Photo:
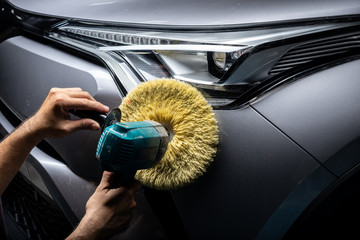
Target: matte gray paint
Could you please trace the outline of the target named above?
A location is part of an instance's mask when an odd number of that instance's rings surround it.
[[[227,111],[215,111],[219,122],[220,134],[220,143],[218,149],[218,155],[206,173],[193,184],[172,193],[189,235],[193,239],[230,239],[237,237],[244,239],[254,239],[265,223],[283,202],[294,188],[320,166],[317,162],[251,108],[241,110]],[[312,189],[305,189],[304,194],[308,194]],[[298,205],[300,213],[305,206]]]
[[[220,144],[217,158],[206,174],[193,184],[177,191],[173,191],[173,195],[189,235],[193,238],[221,236],[245,236],[253,238],[295,187],[320,165],[299,148],[251,108],[241,110],[216,112],[220,129]],[[25,115],[31,114],[41,103],[50,88],[54,85],[61,87],[80,86],[96,97],[103,96],[103,100],[119,98],[117,90],[106,69],[53,48],[22,37],[17,37],[0,44],[0,68],[5,70],[0,73],[1,79],[11,79],[11,81],[1,81],[0,95],[8,102],[19,111]],[[68,138],[51,141],[52,144],[66,160],[71,168],[78,174],[96,175],[98,170],[97,159],[92,160],[93,154],[90,150],[95,148],[98,137],[87,132],[75,134]],[[58,188],[63,192],[59,195],[70,198],[72,190],[76,191],[77,182],[72,182],[68,189],[61,183],[70,179],[73,173],[67,173],[63,176],[60,171],[52,176],[60,176],[53,180],[55,184],[50,192]],[[77,204],[71,201],[69,205],[76,213],[85,203],[84,199]],[[27,99],[38,102],[28,105],[22,105]],[[22,75],[18,70],[15,66],[22,68]],[[94,71],[102,74],[93,75]],[[35,166],[39,159],[34,159]],[[33,92],[38,94],[29,96]],[[218,219],[225,219],[219,223]]]
[[[298,189],[305,190],[296,197],[307,195],[312,189],[302,188],[300,183],[315,172],[324,170],[314,159],[251,108],[232,111],[217,111],[221,138],[218,156],[206,174],[198,179],[193,185],[172,192],[187,230],[191,238],[198,239],[202,237],[213,238],[239,237],[253,239],[264,226],[271,226],[285,208],[291,210],[292,205],[288,204]],[[176,1],[172,2],[163,0],[141,1],[74,1],[67,0],[59,2],[34,0],[30,1],[11,0],[19,7],[39,13],[103,21],[113,21],[125,23],[191,25],[243,24],[317,17],[326,17],[359,13],[359,0],[338,1],[334,0],[320,1],[212,1]],[[60,87],[79,85],[101,100],[119,99],[116,88],[111,87],[111,78],[105,69],[42,44],[36,43],[31,40],[19,37],[0,44],[0,59],[1,79],[11,79],[11,81],[1,81],[0,94],[25,116],[33,113],[46,95],[50,86],[58,83]],[[330,77],[337,73],[327,71],[300,81],[298,88],[290,86],[253,106],[318,159],[334,156],[348,144],[353,143],[351,126],[335,126],[344,120],[332,112],[340,107],[341,111],[348,114],[359,110],[354,104],[358,99],[351,92],[350,105],[343,108],[344,95],[335,95],[342,101],[329,106],[327,101],[334,101],[335,87],[329,87],[325,83],[337,81],[336,87],[343,90],[343,85],[339,83],[344,77],[352,77],[351,84],[355,83],[356,69],[359,65],[344,66],[337,69],[343,71],[339,77]],[[76,150],[92,148],[98,136],[83,134],[59,141],[52,142],[73,168],[82,174],[97,175],[95,163],[91,158],[84,161],[84,156],[93,156],[92,153]],[[104,74],[102,79],[86,72],[97,69]],[[73,173],[69,171],[70,176],[61,176],[56,179],[58,185],[63,181],[71,179]],[[352,124],[359,119],[356,113],[345,124]],[[331,123],[323,124],[324,114],[330,114]],[[152,213],[141,210],[142,215],[136,220],[142,222],[142,217]],[[146,202],[141,197],[139,205],[147,210]],[[142,228],[132,228],[132,233],[141,232]],[[65,192],[64,197],[69,198],[72,191]],[[63,189],[65,186],[57,186],[50,190]],[[84,204],[83,199],[79,204],[71,207],[75,208]],[[346,88],[348,92],[352,88],[359,89],[352,85]],[[314,131],[323,126],[327,126],[319,132]],[[39,156],[33,163],[41,163]],[[341,132],[341,136],[338,140],[336,132]],[[150,226],[149,233],[157,229]],[[110,85],[98,87],[103,82]],[[25,99],[29,101],[28,106],[24,106]],[[329,143],[329,150],[322,141]],[[143,223],[153,222],[144,218]],[[320,98],[326,95],[325,102]],[[317,119],[313,123],[312,115]],[[331,135],[325,134],[331,129]],[[332,175],[326,174],[330,180]],[[83,141],[91,138],[90,142]],[[304,97],[308,103],[303,102]]]
[[[297,0],[254,0],[250,1],[246,0],[215,0],[211,1],[207,0],[184,0],[180,1],[158,0],[111,0],[107,1],[91,0],[64,0],[60,1],[34,0],[25,1],[21,0],[8,0],[13,4],[19,8],[46,15],[61,16],[68,18],[88,19],[98,21],[114,22],[118,23],[168,25],[182,26],[187,25],[203,26],[237,24],[248,24],[301,19],[323,17],[337,16],[353,14],[359,14],[360,10],[360,2],[357,0],[324,0],[320,1],[306,0],[299,1]]]
[[[206,174],[193,184],[177,191],[173,191],[173,195],[189,235],[193,238],[223,236],[224,232],[231,236],[242,236],[255,237],[267,220],[282,203],[294,187],[320,165],[252,109],[248,108],[240,111],[216,111],[220,129],[220,144],[217,158]],[[96,97],[102,96],[107,99],[116,99],[118,93],[105,69],[101,67],[44,45],[22,37],[16,37],[0,44],[0,68],[5,70],[0,73],[1,79],[11,79],[11,81],[1,81],[0,94],[9,103],[19,111],[26,115],[31,114],[42,101],[50,88],[54,85],[61,87],[68,86],[80,86]],[[86,132],[75,134],[65,139],[50,141],[77,174],[83,173],[96,175],[98,170],[97,159],[92,163],[91,140],[96,145],[97,137]],[[77,190],[77,183],[70,181],[71,185],[66,191],[66,185],[62,185],[63,181],[67,181],[73,176],[79,178],[69,170],[65,175],[48,170],[52,175],[53,180],[44,182],[55,182],[51,191],[58,189],[62,191],[60,195],[66,198],[71,197],[71,192]],[[85,199],[76,204],[72,201],[69,205],[76,213],[85,203]],[[101,73],[101,78],[88,73],[96,70]],[[22,104],[28,99],[37,102],[27,105]],[[34,158],[33,166],[41,160]],[[13,66],[21,67],[22,75],[19,70]],[[36,91],[37,95],[27,96]],[[80,192],[85,189],[79,186]],[[219,219],[224,219],[219,224]],[[47,176],[43,171],[42,175]]]
[[[360,161],[359,157],[349,156],[346,152],[346,148],[352,148],[360,145],[357,139],[360,133],[360,59],[327,69],[295,82],[265,98],[252,106],[299,144],[317,159],[335,173],[341,175]]]

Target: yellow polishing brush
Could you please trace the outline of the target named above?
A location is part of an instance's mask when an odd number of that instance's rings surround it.
[[[170,137],[170,141],[162,158],[153,168],[138,170],[134,177],[144,185],[160,190],[166,190],[178,188],[192,182],[204,173],[215,155],[218,142],[218,133],[217,122],[211,107],[200,92],[195,88],[188,84],[172,79],[158,79],[147,82],[141,84],[129,93],[123,100],[120,109],[122,114],[121,118],[121,122],[135,122],[149,120],[158,122],[167,130]]]

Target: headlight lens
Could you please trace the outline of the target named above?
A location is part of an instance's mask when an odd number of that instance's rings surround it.
[[[339,26],[332,24],[274,28],[268,29],[236,30],[208,30],[204,31],[198,30],[187,31],[173,30],[138,29],[112,26],[104,26],[91,23],[67,21],[54,27],[49,31],[48,36],[53,39],[95,55],[103,60],[113,73],[120,81],[124,88],[124,94],[137,86],[140,82],[152,80],[156,78],[174,78],[188,82],[203,90],[204,95],[212,106],[221,106],[233,102],[245,90],[250,86],[259,82],[264,76],[260,74],[255,75],[256,71],[261,71],[263,67],[267,67],[284,54],[292,45],[277,45],[276,51],[262,55],[257,54],[267,44],[274,43],[297,36],[332,29]],[[246,62],[251,56],[257,56],[257,59]],[[246,64],[246,71],[238,66]]]

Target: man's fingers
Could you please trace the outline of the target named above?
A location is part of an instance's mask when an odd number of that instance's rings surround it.
[[[54,88],[50,89],[50,93],[63,92],[79,92],[83,91],[82,89],[78,87],[70,88],[62,88],[52,87]]]
[[[127,185],[116,187],[115,188],[113,187],[117,184],[113,181],[116,181],[116,173],[112,172],[104,171],[102,177],[101,181],[99,185],[100,188],[103,189],[108,188],[106,189],[111,189],[116,192],[118,192],[116,191],[122,192],[125,190],[131,195],[132,195],[138,190],[141,188],[141,184],[137,180],[133,180],[126,184]]]
[[[113,183],[113,178],[114,180],[115,173],[113,172],[104,171],[102,177],[101,181],[99,185],[99,187],[104,189],[106,188],[110,189]]]
[[[71,109],[88,110],[93,110],[97,111],[104,112],[109,110],[109,108],[98,102],[87,92],[82,90],[81,88],[67,88],[63,89],[59,88],[53,88],[50,90],[49,97],[50,95],[52,99],[53,97],[57,103],[60,104],[63,109],[67,111]]]
[[[75,87],[73,88],[63,88],[64,91],[71,92],[82,92],[83,90],[79,87]]]
[[[53,88],[49,91],[51,92],[54,93],[59,93],[68,95],[69,97],[78,98],[85,98],[91,100],[96,100],[86,91],[84,91],[80,88],[76,87],[74,88]]]
[[[64,110],[68,111],[72,109],[85,110],[92,110],[100,112],[106,113],[109,111],[109,107],[108,107],[104,105],[99,102],[90,100],[89,99],[79,98],[72,98],[70,99],[65,99],[60,103],[59,103]]]
[[[74,91],[72,92],[68,92],[67,95],[72,98],[83,98],[91,100],[96,101],[88,92],[82,91]]]
[[[66,128],[67,132],[73,132],[77,130],[91,130],[96,131],[100,130],[100,124],[95,121],[94,120],[85,118],[86,119],[73,120],[69,120],[66,124],[64,128]]]

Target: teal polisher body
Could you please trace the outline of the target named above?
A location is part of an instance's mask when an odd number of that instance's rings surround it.
[[[118,176],[120,185],[133,178],[137,170],[150,168],[156,165],[162,158],[167,148],[169,141],[169,135],[166,129],[160,123],[153,121],[130,122],[120,123],[121,113],[119,109],[114,109],[107,115],[100,114],[95,112],[87,111],[73,111],[72,113],[80,117],[85,117],[93,119],[101,125],[102,133],[97,146],[96,155],[100,162],[100,167],[107,171],[119,173]]]
[[[107,127],[103,132],[98,143],[96,154],[96,156],[100,161],[101,168],[107,171],[121,173],[124,179],[120,182],[124,182],[128,179],[132,179],[138,169],[145,169],[150,168],[157,164],[160,161],[166,150],[169,139],[168,135],[165,129],[161,124],[154,121],[142,121],[138,122],[117,123]]]

